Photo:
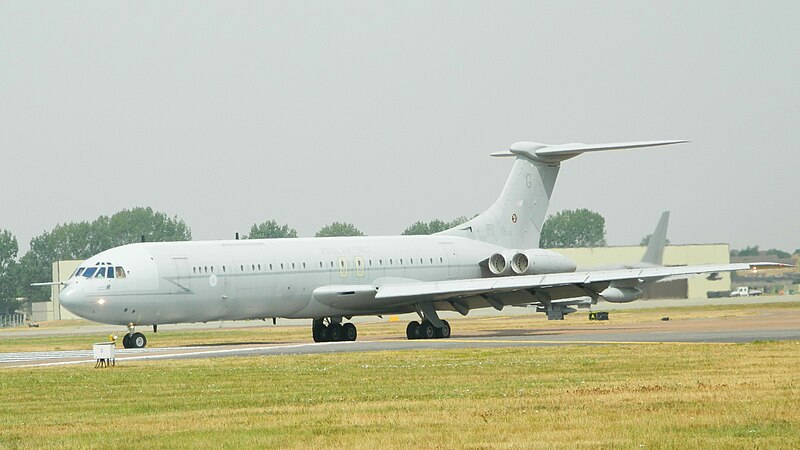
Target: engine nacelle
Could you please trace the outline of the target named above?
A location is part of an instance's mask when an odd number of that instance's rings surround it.
[[[491,273],[499,276],[512,274],[512,270],[507,257],[500,253],[494,253],[488,260],[488,267]]]
[[[574,272],[576,269],[576,263],[572,260],[558,253],[552,251],[540,249],[532,249],[518,252],[511,258],[510,266],[514,273],[518,275],[529,275],[555,273]]]
[[[643,291],[641,289],[634,287],[618,287],[610,286],[600,293],[600,296],[609,302],[616,303],[625,303],[640,299],[643,295]]]

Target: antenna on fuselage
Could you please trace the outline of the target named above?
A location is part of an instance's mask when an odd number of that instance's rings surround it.
[[[146,242],[145,235],[141,235],[141,241],[142,243]]]
[[[240,239],[239,234],[237,231],[235,234],[235,239],[238,240]]]

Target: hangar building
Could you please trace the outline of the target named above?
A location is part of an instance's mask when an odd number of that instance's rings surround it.
[[[703,276],[693,276],[688,278],[651,284],[645,288],[645,298],[706,298],[707,291],[721,291],[730,290],[731,280],[729,273],[720,273],[718,280],[712,281]],[[590,269],[594,267],[630,263],[638,261],[644,256],[646,247],[640,246],[613,246],[609,247],[558,249],[551,249],[576,261],[579,270]],[[687,245],[669,245],[665,247],[663,262],[665,266],[677,266],[701,264],[730,264],[730,250],[728,244],[689,244]]]

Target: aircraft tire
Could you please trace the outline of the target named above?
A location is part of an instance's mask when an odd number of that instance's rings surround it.
[[[449,324],[446,320],[442,320],[443,326],[442,328],[437,328],[436,331],[436,337],[439,338],[449,338],[451,333],[451,329]]]
[[[328,342],[327,335],[327,327],[323,326],[314,326],[312,329],[312,335],[314,342]]]
[[[415,321],[411,321],[407,326],[406,333],[409,340],[419,339],[419,329],[420,325],[419,323]]]
[[[122,341],[123,343],[123,347],[126,348],[131,348],[130,335],[131,334],[125,334]]]
[[[357,330],[354,324],[350,323],[347,323],[342,326],[342,340],[347,341],[355,341],[357,337]]]
[[[430,321],[424,320],[420,326],[419,330],[419,334],[422,339],[431,339],[436,337],[436,329]]]
[[[335,323],[331,323],[328,327],[327,335],[330,341],[339,341],[343,340],[343,334],[342,325]]]
[[[129,342],[130,342],[131,348],[143,348],[147,345],[147,340],[144,334],[137,332],[130,336]]]

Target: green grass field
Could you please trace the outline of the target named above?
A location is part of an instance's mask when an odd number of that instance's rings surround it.
[[[92,364],[22,369],[0,369],[0,448],[130,448],[135,447],[180,448],[265,447],[312,448],[699,448],[800,448],[800,341],[739,344],[705,344],[575,345],[531,348],[432,350],[160,361],[126,361],[111,369],[94,369]],[[711,306],[613,312],[610,322],[588,322],[584,313],[571,315],[557,327],[601,327],[658,322],[667,313],[673,321],[757,315],[764,308],[787,311],[800,309],[799,303]],[[149,332],[151,346],[197,345],[221,343],[310,341],[307,327],[270,327]],[[107,335],[77,331],[77,335],[0,335],[0,352],[81,348]],[[452,322],[458,333],[477,333],[513,329],[525,334],[554,326],[539,315],[465,319]],[[402,336],[405,323],[360,324],[361,337]]]
[[[26,369],[0,370],[0,447],[193,448],[287,447],[292,448],[568,448],[580,447],[631,448],[798,448],[800,444],[800,342],[765,342],[746,344],[669,344],[582,346],[438,351],[434,350],[145,362],[127,362],[112,369],[94,369],[91,365]]]

